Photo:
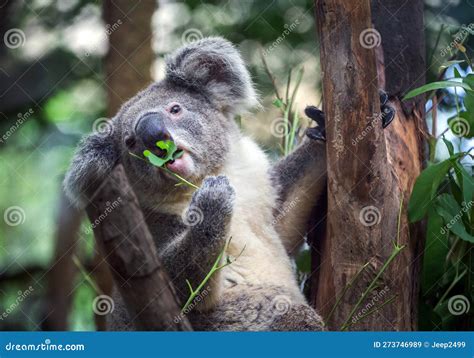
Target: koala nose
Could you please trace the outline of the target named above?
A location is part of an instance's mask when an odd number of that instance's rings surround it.
[[[135,131],[137,136],[142,142],[145,147],[149,149],[153,149],[156,148],[156,142],[163,140],[173,140],[170,134],[165,127],[162,117],[159,113],[147,113],[139,119]]]

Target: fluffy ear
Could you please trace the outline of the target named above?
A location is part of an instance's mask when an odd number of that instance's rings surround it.
[[[114,167],[119,159],[119,153],[114,142],[114,136],[97,133],[93,133],[82,140],[75,154],[69,169],[64,180],[64,189],[68,197],[76,208],[83,209],[89,203],[88,199],[94,192]]]
[[[179,85],[191,88],[207,95],[212,102],[218,106],[221,110],[236,114],[245,111],[258,103],[257,97],[249,74],[239,53],[229,41],[219,37],[209,37],[192,43],[177,50],[166,58],[166,80]]]

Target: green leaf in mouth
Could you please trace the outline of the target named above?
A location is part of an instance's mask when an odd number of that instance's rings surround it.
[[[144,150],[143,154],[148,160],[152,164],[159,167],[162,167],[169,162],[173,161],[179,158],[184,154],[183,150],[179,150],[174,142],[170,140],[164,141],[159,141],[155,144],[158,148],[165,152],[164,157],[160,157],[156,155],[149,150]]]

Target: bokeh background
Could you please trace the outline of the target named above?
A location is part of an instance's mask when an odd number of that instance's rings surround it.
[[[0,137],[0,207],[0,212],[4,217],[0,222],[0,329],[35,330],[56,327],[51,307],[56,308],[72,304],[66,324],[70,330],[95,330],[101,323],[94,316],[92,301],[102,291],[97,282],[102,270],[95,263],[95,246],[86,220],[66,206],[61,191],[61,182],[78,140],[115,112],[119,103],[129,97],[131,89],[144,87],[144,83],[162,78],[164,65],[164,55],[186,43],[202,36],[221,35],[232,41],[240,50],[247,63],[262,99],[262,109],[239,118],[243,131],[255,138],[272,156],[279,156],[279,139],[272,130],[274,119],[282,116],[272,104],[275,97],[272,83],[262,63],[262,52],[280,91],[284,92],[288,75],[304,68],[304,74],[296,99],[296,107],[300,113],[307,104],[321,104],[319,55],[312,1],[306,0],[247,1],[134,1],[124,8],[119,6],[120,1],[64,0],[0,0]],[[429,81],[437,77],[443,57],[439,49],[447,47],[461,26],[474,23],[474,0],[426,0],[425,29]],[[449,92],[439,107],[439,132],[447,128],[446,119],[454,112],[454,103]],[[76,241],[65,248],[61,246],[61,227],[72,228],[80,226]],[[52,272],[52,264],[59,254],[74,264]],[[472,71],[469,66],[452,65],[445,75],[452,78],[454,66],[463,73]],[[68,287],[68,297],[57,297],[54,293],[57,286]],[[133,46],[132,56],[124,56],[120,51]],[[468,49],[473,49],[472,35],[463,45]],[[440,148],[436,156],[446,156],[445,149]],[[146,20],[151,16],[151,29]],[[145,59],[152,57],[149,67]],[[459,138],[450,136],[455,144]],[[462,145],[473,146],[467,140]]]

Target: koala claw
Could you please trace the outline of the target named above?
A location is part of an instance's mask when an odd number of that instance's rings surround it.
[[[307,106],[305,109],[305,114],[311,119],[315,121],[319,125],[316,127],[311,127],[306,130],[306,135],[310,138],[314,140],[326,141],[325,122],[325,116],[323,112],[314,106]]]
[[[200,189],[195,192],[192,198],[190,206],[198,206],[203,212],[209,212],[213,215],[218,215],[220,216],[232,213],[233,205],[235,198],[235,192],[228,179],[226,176],[221,175],[219,176],[210,176],[204,179]]]
[[[305,110],[306,116],[313,120],[317,123],[317,127],[312,127],[307,129],[306,134],[310,139],[317,140],[326,141],[325,120],[325,116],[323,112],[314,106],[307,106]],[[395,116],[395,109],[388,105],[389,96],[384,90],[379,90],[380,103],[381,109],[382,123],[382,127],[385,128],[392,122]]]

